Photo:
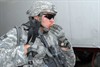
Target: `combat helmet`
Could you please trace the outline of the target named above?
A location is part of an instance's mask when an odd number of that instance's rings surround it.
[[[27,14],[30,16],[36,16],[43,12],[47,12],[51,13],[56,14],[57,12],[55,8],[55,4],[54,6],[51,2],[45,1],[37,1],[35,2],[34,2],[30,9],[27,11]]]

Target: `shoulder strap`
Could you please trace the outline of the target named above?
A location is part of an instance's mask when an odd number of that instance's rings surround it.
[[[20,42],[21,34],[22,30],[21,32],[21,27],[15,26],[17,34],[17,45],[20,45]]]

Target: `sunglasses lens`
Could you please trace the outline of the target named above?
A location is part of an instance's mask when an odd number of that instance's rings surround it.
[[[53,20],[55,15],[49,14],[47,14],[44,16],[50,20],[52,18],[53,18]]]

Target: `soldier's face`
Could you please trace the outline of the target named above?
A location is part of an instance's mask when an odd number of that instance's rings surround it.
[[[50,28],[54,23],[54,15],[50,14],[46,14],[42,16],[42,23],[41,21],[42,26],[44,26],[46,28],[50,29]]]

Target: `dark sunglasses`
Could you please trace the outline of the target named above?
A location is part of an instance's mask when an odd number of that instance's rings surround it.
[[[49,20],[53,18],[54,20],[55,14],[44,14],[46,18],[50,19]]]

